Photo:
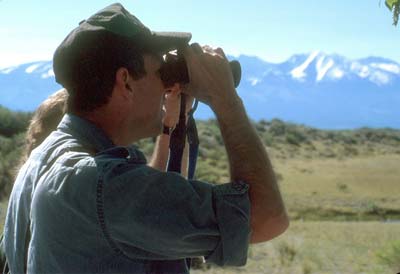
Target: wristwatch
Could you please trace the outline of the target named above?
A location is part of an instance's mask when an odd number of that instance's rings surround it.
[[[169,127],[165,125],[163,125],[163,129],[162,134],[170,135],[173,129],[174,128]]]

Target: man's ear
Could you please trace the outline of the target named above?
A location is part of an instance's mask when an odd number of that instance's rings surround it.
[[[133,92],[131,85],[129,83],[130,76],[129,71],[125,68],[122,67],[117,70],[115,78],[115,86],[121,91],[124,96],[128,96],[130,95],[128,94]]]

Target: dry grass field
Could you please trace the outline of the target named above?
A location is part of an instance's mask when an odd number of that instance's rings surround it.
[[[386,260],[381,256],[386,252],[390,252],[391,244],[400,239],[400,223],[358,222],[311,221],[309,222],[293,221],[287,233],[269,242],[250,246],[247,265],[239,268],[226,268],[212,267],[204,271],[196,270],[191,273],[208,273],[222,274],[235,273],[261,274],[265,273],[272,274],[306,274],[310,273],[349,274],[358,273],[373,274],[396,273],[400,271],[400,254],[394,255]]]
[[[334,274],[338,273],[349,274],[363,273],[368,274],[399,273],[400,267],[400,155],[396,153],[363,154],[351,157],[308,157],[302,152],[289,156],[286,148],[284,155],[275,149],[271,153],[272,161],[278,176],[280,186],[292,221],[290,227],[286,233],[270,242],[251,246],[247,266],[240,268],[222,268],[212,267],[205,272],[222,274],[235,273],[247,273],[251,274],[268,273],[297,274],[320,273]],[[203,273],[204,271],[197,270],[192,273]]]
[[[349,220],[380,220],[395,219],[400,220],[400,154],[388,154],[387,155],[367,156],[340,159],[336,158],[330,159],[313,158],[309,159],[278,159],[273,162],[280,179],[280,186],[292,218],[299,219],[313,219],[320,220],[324,219]]]
[[[302,274],[317,273],[342,274],[362,273],[369,274],[396,273],[400,271],[400,154],[392,153],[373,155],[361,155],[350,157],[306,157],[302,154],[291,157],[278,157],[272,153],[271,158],[278,175],[280,186],[292,221],[289,230],[281,236],[267,243],[252,245],[249,251],[248,262],[244,268],[223,268],[204,266],[204,270],[192,270],[192,273],[216,273],[220,274],[237,273],[259,274],[263,273]],[[0,206],[1,229],[3,225],[7,201],[1,201]]]

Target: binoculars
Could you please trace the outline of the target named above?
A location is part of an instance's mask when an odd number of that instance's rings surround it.
[[[188,84],[190,81],[187,67],[186,62],[183,56],[179,55],[174,55],[168,54],[166,60],[162,65],[160,69],[161,79],[163,83],[165,88],[171,87],[176,83],[184,84]],[[236,88],[239,84],[241,79],[241,66],[238,61],[234,60],[229,62],[233,77],[234,81],[234,85]]]

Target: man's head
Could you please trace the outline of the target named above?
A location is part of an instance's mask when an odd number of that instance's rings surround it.
[[[69,93],[68,106],[68,111],[79,114],[87,114],[99,109],[109,103],[115,89],[117,86],[118,74],[121,70],[127,73],[125,81],[139,81],[147,77],[146,62],[151,69],[151,64],[161,55],[169,51],[186,45],[192,36],[188,33],[159,33],[151,31],[119,4],[114,4],[107,7],[85,20],[64,39],[54,54],[53,65],[57,82],[66,87]],[[141,98],[141,105],[145,106],[149,102],[156,102],[150,97],[154,92],[148,91],[148,97],[143,94],[135,94],[135,98]],[[126,89],[134,87],[137,83],[126,84]],[[140,107],[131,111],[140,111]],[[139,86],[144,87],[143,83],[139,82]],[[155,85],[148,85],[148,88],[155,87]],[[147,91],[141,89],[140,92],[146,93]]]
[[[69,110],[73,112],[89,112],[106,103],[111,93],[116,70],[120,67],[126,67],[134,78],[138,79],[145,74],[143,58],[143,54],[161,54],[187,44],[191,37],[189,33],[165,33],[152,32],[120,4],[113,4],[101,10],[86,20],[82,21],[64,40],[56,50],[53,63],[56,80],[70,91]]]

